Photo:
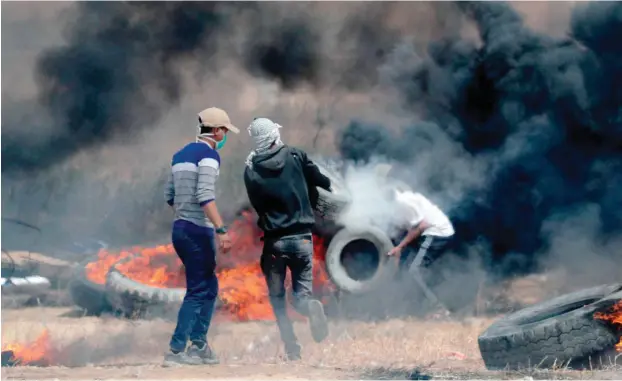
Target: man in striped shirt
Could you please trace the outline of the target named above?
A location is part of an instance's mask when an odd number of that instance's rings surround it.
[[[221,251],[228,252],[231,246],[231,242],[215,202],[215,185],[219,175],[220,157],[218,152],[225,144],[228,132],[239,133],[239,129],[232,124],[226,112],[218,108],[212,107],[199,112],[196,141],[188,144],[173,155],[165,192],[166,202],[174,208],[175,216],[172,232],[173,245],[185,268],[187,291],[179,311],[177,324],[170,343],[170,351],[165,357],[165,366],[180,364],[196,365],[203,364],[217,364],[219,360],[207,343],[207,335],[218,291],[218,282],[215,274],[216,254],[215,236],[217,235]],[[191,342],[190,348],[186,351],[188,338]]]

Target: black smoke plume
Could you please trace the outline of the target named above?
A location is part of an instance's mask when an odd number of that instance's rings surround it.
[[[274,34],[270,40],[258,44],[254,42],[247,49],[246,65],[250,72],[259,76],[264,76],[272,80],[278,81],[284,89],[292,89],[302,82],[313,84],[318,80],[318,62],[319,53],[317,49],[318,39],[317,35],[303,24],[293,23],[272,32]]]
[[[426,179],[429,190],[441,192],[456,185],[456,174],[449,171],[457,161],[476,164],[467,176],[484,178],[466,187],[450,211],[464,249],[484,238],[491,251],[490,265],[499,266],[504,273],[532,270],[537,255],[547,249],[551,239],[542,229],[546,220],[592,204],[598,206],[598,241],[606,242],[622,232],[622,46],[618,41],[622,31],[622,5],[618,2],[576,4],[567,39],[556,39],[530,30],[509,4],[496,2],[443,4],[442,16],[459,9],[459,16],[478,27],[480,42],[458,38],[458,17],[443,28],[451,29],[421,51],[418,45],[400,43],[405,31],[386,26],[392,21],[384,4],[348,8],[350,17],[339,21],[337,50],[328,50],[322,12],[304,12],[309,5],[227,2],[81,2],[74,5],[65,45],[41,53],[35,68],[40,98],[29,103],[3,100],[2,173],[13,171],[42,171],[84,149],[107,142],[118,136],[129,139],[139,130],[153,126],[169,108],[179,102],[182,91],[180,68],[186,62],[200,62],[205,73],[218,69],[224,51],[251,74],[275,81],[287,90],[310,85],[316,88],[327,85],[349,89],[372,89],[382,76],[391,78],[405,109],[413,112],[413,123],[397,135],[383,126],[354,120],[345,130],[338,147],[343,156],[361,161],[378,154],[400,161],[406,168],[443,148],[457,155],[443,157]],[[416,3],[387,4],[405,13],[418,11]],[[235,31],[242,33],[241,45],[232,37]],[[35,204],[31,199],[16,202],[21,205]],[[272,11],[285,6],[280,14]]]
[[[571,37],[559,39],[536,33],[525,26],[521,17],[505,2],[461,2],[456,5],[478,28],[482,43],[479,48],[475,43],[458,39],[444,40],[430,44],[425,56],[404,45],[396,50],[397,57],[410,49],[410,65],[405,68],[403,59],[397,58],[385,68],[402,97],[405,107],[418,111],[432,124],[409,127],[399,136],[379,135],[380,128],[353,123],[343,133],[340,149],[343,155],[358,160],[367,160],[372,154],[381,154],[406,163],[416,161],[418,156],[434,148],[434,138],[422,136],[422,131],[451,139],[467,154],[458,160],[486,161],[486,180],[484,185],[465,194],[462,200],[452,211],[460,244],[465,249],[484,238],[490,246],[491,257],[487,263],[506,274],[534,270],[537,265],[536,257],[548,248],[550,237],[543,233],[543,223],[548,219],[592,204],[600,207],[598,240],[604,242],[622,232],[622,100],[620,86],[622,62],[621,45],[615,41],[622,32],[622,3],[593,3],[577,6],[572,17]],[[408,155],[404,155],[404,144],[413,148]],[[442,177],[444,168],[438,167],[436,177]],[[387,144],[395,145],[387,151]]]
[[[161,179],[156,167],[165,160],[111,170],[124,172],[125,176],[102,180],[111,169],[69,160],[78,153],[100,152],[94,148],[128,143],[139,150],[146,149],[134,138],[146,130],[159,128],[158,121],[179,103],[184,93],[183,80],[191,78],[199,80],[216,75],[225,65],[277,83],[285,90],[307,85],[316,90],[347,70],[349,86],[360,85],[356,78],[373,78],[381,51],[388,51],[391,43],[382,21],[373,15],[387,13],[379,7],[370,7],[345,3],[337,6],[340,13],[329,23],[316,8],[325,6],[318,3],[277,4],[242,2],[125,2],[105,3],[80,2],[63,7],[63,44],[37,52],[33,74],[37,88],[36,97],[30,100],[15,100],[8,96],[3,98],[2,137],[3,206],[6,212],[40,225],[47,236],[46,244],[52,239],[67,240],[69,236],[93,235],[108,241],[132,242],[156,239],[159,227],[142,224],[141,220],[161,221],[165,226],[167,215],[162,219],[146,217],[161,209]],[[340,43],[347,43],[348,52],[326,53],[327,34],[323,27],[329,24]],[[28,28],[28,23],[18,20],[6,34],[15,47],[22,39],[16,26]],[[45,5],[32,7],[48,11]],[[11,89],[3,89],[3,94],[11,94]],[[359,15],[349,19],[350,12]],[[68,166],[55,166],[66,161]],[[372,86],[373,79],[364,86]]]
[[[19,129],[12,126],[3,130],[2,145],[3,171],[22,169],[42,170],[84,148],[105,142],[117,133],[130,138],[137,129],[150,126],[159,119],[164,111],[179,101],[181,90],[179,71],[175,66],[179,61],[192,55],[207,65],[215,51],[214,37],[216,32],[226,24],[229,11],[236,7],[235,3],[194,2],[174,3],[152,3],[130,2],[102,3],[85,2],[76,4],[73,23],[67,28],[67,45],[45,51],[39,56],[35,70],[40,91],[38,102],[20,105],[25,115],[15,120],[6,120],[20,124]],[[42,115],[40,104],[49,115]],[[20,129],[19,133],[3,133]]]
[[[43,51],[38,57],[35,72],[39,92],[38,99],[14,104],[6,101],[2,139],[3,171],[31,170],[40,171],[71,156],[80,150],[104,143],[118,135],[127,141],[141,129],[151,127],[172,107],[178,103],[182,94],[181,65],[200,62],[203,76],[217,70],[226,59],[238,61],[244,69],[253,75],[277,82],[286,90],[305,84],[316,88],[326,84],[322,70],[327,63],[339,58],[346,61],[348,87],[363,83],[351,79],[373,77],[378,58],[391,45],[385,27],[366,23],[370,16],[348,19],[338,33],[340,40],[354,49],[344,57],[334,57],[324,51],[321,28],[313,17],[314,3],[292,3],[283,8],[279,5],[238,2],[131,2],[97,3],[77,3],[71,10],[65,45]]]

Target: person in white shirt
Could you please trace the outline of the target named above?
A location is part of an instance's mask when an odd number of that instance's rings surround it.
[[[409,253],[401,258],[400,263],[408,267],[408,272],[422,289],[429,300],[447,310],[429,288],[422,275],[422,268],[427,268],[445,252],[451,242],[455,232],[452,223],[442,210],[420,193],[408,191],[391,190],[390,194],[392,201],[396,203],[396,217],[399,221],[399,225],[403,225],[408,230],[401,242],[388,253],[389,256],[400,256],[405,249],[411,249],[417,253],[414,257]]]

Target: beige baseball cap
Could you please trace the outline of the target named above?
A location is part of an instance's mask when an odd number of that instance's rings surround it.
[[[198,114],[199,123],[204,126],[211,127],[224,127],[235,134],[239,134],[239,129],[232,124],[228,115],[225,111],[219,108],[215,107],[211,107],[206,109],[205,109]]]

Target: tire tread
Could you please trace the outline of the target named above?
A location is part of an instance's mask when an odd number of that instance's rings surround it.
[[[593,319],[593,314],[598,308],[596,303],[589,304],[581,308],[535,323],[522,325],[518,323],[518,317],[523,318],[531,314],[540,313],[548,308],[574,302],[588,295],[604,297],[622,286],[617,284],[596,287],[565,295],[527,308],[514,313],[494,323],[478,338],[479,348],[486,367],[491,370],[526,368],[537,366],[548,367],[575,362],[580,363],[591,356],[598,356],[601,352],[613,347],[618,340],[618,336],[603,322]]]

